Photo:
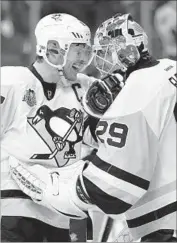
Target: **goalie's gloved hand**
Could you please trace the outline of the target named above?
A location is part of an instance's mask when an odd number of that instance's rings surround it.
[[[113,98],[114,101],[115,98],[121,90],[125,84],[125,74],[121,73],[115,71],[115,72],[110,75],[108,75],[102,79],[112,94]]]
[[[88,102],[87,104],[89,105],[90,109],[94,112],[103,114],[111,104],[112,102],[112,95],[109,91],[109,90],[103,81],[99,80],[96,80],[91,86],[88,91],[86,95],[86,99]]]
[[[32,198],[33,201],[38,204],[46,207],[57,213],[62,214],[67,217],[77,219],[81,219],[87,217],[87,214],[83,211],[86,209],[92,207],[92,205],[87,204],[81,201],[77,195],[76,190],[76,181],[78,180],[78,176],[82,174],[82,170],[83,170],[86,162],[81,160],[69,166],[61,168],[48,169],[40,165],[27,166],[19,161],[15,157],[10,157],[9,160],[10,169],[10,173],[12,177],[22,191],[27,195]],[[80,203],[78,207],[75,203],[75,201]]]
[[[113,74],[107,76],[102,79],[104,80],[98,80],[94,81],[87,92],[83,98],[83,105],[85,110],[89,115],[100,118],[106,111],[109,108],[113,101],[120,91],[125,84],[124,82],[124,78],[121,74],[117,73],[113,73]]]

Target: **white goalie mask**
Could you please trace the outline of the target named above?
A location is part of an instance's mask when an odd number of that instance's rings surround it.
[[[97,30],[95,35],[93,48],[94,50],[94,63],[96,67],[100,72],[102,77],[111,73],[116,70],[121,70],[122,72],[126,72],[128,68],[134,66],[139,60],[142,53],[147,51],[148,38],[146,34],[140,25],[133,20],[130,14],[118,14],[102,23]]]
[[[50,65],[60,70],[62,70],[66,62],[67,58],[67,54],[71,45],[75,43],[78,44],[84,44],[84,52],[87,57],[87,61],[83,69],[89,65],[92,59],[91,36],[90,30],[87,25],[82,22],[76,18],[68,14],[60,13],[51,14],[41,19],[38,23],[35,30],[35,34],[37,42],[36,51],[36,55],[43,57],[46,62]],[[61,58],[60,63],[54,64],[50,62],[47,56],[47,50],[49,41],[53,41],[58,44],[59,48],[59,54],[61,54]]]
[[[101,118],[111,105],[114,101],[114,100],[126,83],[126,78],[128,71],[136,65],[142,55],[148,51],[147,46],[148,43],[146,34],[139,24],[136,23],[129,14],[118,14],[113,17],[103,22],[97,30],[95,35],[93,48],[94,54],[94,62],[95,66],[100,72],[101,76],[101,80],[98,80],[93,83],[87,92],[83,97],[83,105],[86,112],[90,115],[99,118]]]

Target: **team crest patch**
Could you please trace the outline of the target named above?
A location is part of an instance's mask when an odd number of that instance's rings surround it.
[[[30,107],[34,107],[32,106],[36,105],[36,95],[34,91],[35,90],[30,89],[28,90],[26,90],[26,94],[24,96],[22,101],[25,101]]]

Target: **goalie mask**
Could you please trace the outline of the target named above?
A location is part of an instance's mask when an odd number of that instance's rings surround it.
[[[114,100],[125,84],[126,78],[128,71],[136,65],[142,55],[148,51],[147,46],[148,43],[146,34],[139,24],[136,23],[129,14],[118,14],[113,17],[103,22],[97,30],[95,35],[93,48],[94,52],[94,62],[95,66],[100,72],[102,80],[95,81],[89,89],[87,93],[83,98],[83,105],[86,112],[90,115],[99,118],[103,117],[102,116],[110,106]]]
[[[94,59],[94,63],[96,67],[100,72],[102,77],[113,72],[113,71],[118,70],[125,72],[131,67],[132,67],[137,63],[140,58],[141,54],[147,51],[148,38],[146,34],[139,24],[136,23],[132,18],[130,14],[118,14],[113,17],[103,22],[97,30],[95,35],[94,42],[94,53],[95,51]]]
[[[46,62],[51,66],[58,69],[59,71],[63,71],[63,67],[65,66],[68,56],[71,50],[77,59],[76,62],[79,62],[79,58],[83,60],[84,64],[82,62],[82,70],[80,70],[81,65],[78,64],[75,68],[76,70],[83,71],[90,63],[92,59],[93,55],[91,44],[91,35],[89,27],[82,22],[76,18],[68,14],[60,13],[55,14],[51,14],[41,19],[38,23],[36,27],[35,32],[37,42],[36,51],[37,55],[43,57]],[[60,58],[58,59],[57,63],[52,63],[48,57],[47,53],[51,53],[58,54]]]

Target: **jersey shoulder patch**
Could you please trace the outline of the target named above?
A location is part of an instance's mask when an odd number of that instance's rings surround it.
[[[37,84],[36,79],[31,72],[27,67],[17,66],[4,66],[6,67],[1,67],[1,96],[6,97],[11,97],[15,94],[16,99],[20,101],[24,101],[31,107],[35,105],[36,103],[36,86]],[[1,98],[1,104],[5,101]]]

